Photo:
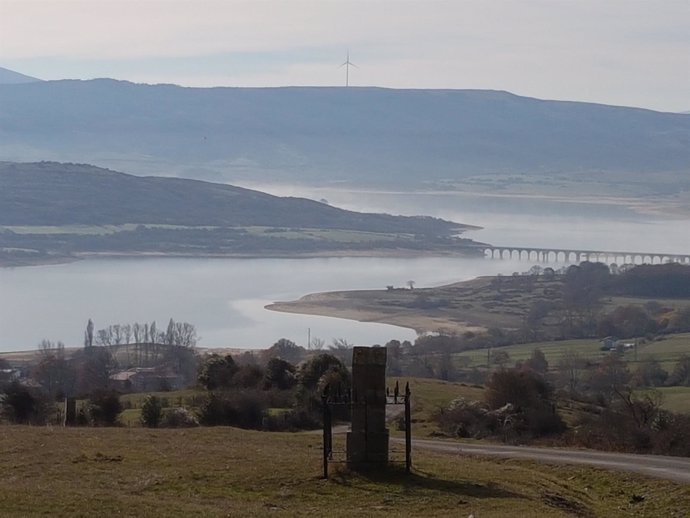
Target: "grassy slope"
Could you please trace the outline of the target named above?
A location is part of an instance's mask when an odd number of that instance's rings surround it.
[[[418,436],[427,436],[438,429],[434,419],[435,413],[442,408],[447,407],[452,400],[461,397],[471,400],[479,400],[483,399],[484,387],[459,383],[447,382],[435,379],[413,378],[400,377],[387,380],[390,387],[398,380],[402,391],[405,383],[409,381],[411,394],[411,417],[414,424],[413,433]]]
[[[186,430],[108,429],[69,429],[4,426],[0,430],[0,473],[0,508],[6,516],[114,516],[264,516],[269,513],[282,516],[466,516],[473,512],[477,516],[583,516],[646,515],[681,516],[684,509],[690,508],[690,490],[684,486],[623,474],[615,474],[589,468],[544,466],[526,462],[490,460],[414,452],[415,475],[407,479],[398,473],[383,477],[366,477],[339,472],[329,481],[320,480],[320,437],[308,434],[272,434],[224,428],[205,428]],[[630,504],[632,494],[646,497],[640,504]]]
[[[572,340],[554,341],[520,344],[493,349],[493,351],[504,351],[508,353],[512,362],[523,361],[529,358],[536,347],[543,352],[552,368],[570,351],[579,353],[582,357],[597,360],[608,354],[600,350],[601,345],[598,339],[580,339]],[[624,359],[629,362],[629,366],[633,371],[638,364],[650,358],[654,358],[660,362],[665,369],[670,370],[682,355],[690,353],[690,333],[681,333],[683,334],[670,335],[659,340],[647,342],[638,346],[637,361],[633,350],[629,350],[624,353]],[[470,366],[486,366],[488,349],[484,348],[463,352],[459,355],[470,359]]]

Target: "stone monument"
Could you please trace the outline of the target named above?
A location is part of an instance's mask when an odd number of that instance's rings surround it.
[[[347,466],[354,469],[377,469],[386,468],[388,461],[389,432],[386,426],[386,348],[380,347],[362,347],[358,346],[353,348],[352,383],[351,427],[347,435]]]

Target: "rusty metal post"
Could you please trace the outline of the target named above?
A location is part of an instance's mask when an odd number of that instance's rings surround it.
[[[409,382],[406,383],[404,400],[405,408],[405,465],[406,473],[410,474],[411,470],[411,416],[410,395]]]
[[[328,463],[332,448],[332,435],[331,437],[332,430],[330,410],[328,402],[327,388],[322,395],[323,428],[323,478],[328,480]]]

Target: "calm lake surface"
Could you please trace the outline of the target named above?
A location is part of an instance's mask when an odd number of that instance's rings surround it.
[[[8,269],[0,269],[0,351],[34,349],[41,339],[62,340],[69,346],[81,346],[86,322],[92,317],[97,330],[110,324],[155,321],[161,329],[170,318],[195,324],[203,347],[263,348],[284,337],[306,346],[308,333],[329,343],[335,338],[344,338],[351,343],[369,345],[394,339],[415,339],[414,331],[392,326],[323,317],[284,314],[265,310],[264,306],[274,301],[295,299],[312,292],[353,289],[382,289],[387,285],[403,286],[410,279],[419,287],[439,285],[485,275],[529,270],[530,262],[520,262],[449,258],[321,258],[317,259],[143,259],[89,260],[70,264]],[[279,194],[293,194],[326,199],[334,205],[352,209],[407,214],[427,214],[485,227],[466,236],[497,245],[514,245],[679,253],[690,253],[690,233],[687,219],[664,220],[641,217],[622,207],[544,201],[473,197],[465,195],[406,195],[317,190],[295,193],[272,189]]]

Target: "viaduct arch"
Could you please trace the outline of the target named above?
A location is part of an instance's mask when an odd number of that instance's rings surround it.
[[[672,262],[690,265],[690,254],[675,254],[638,252],[587,250],[549,248],[517,247],[503,246],[483,246],[485,257],[489,259],[529,261],[544,263],[554,263],[575,264],[586,261],[622,264],[660,264]]]

